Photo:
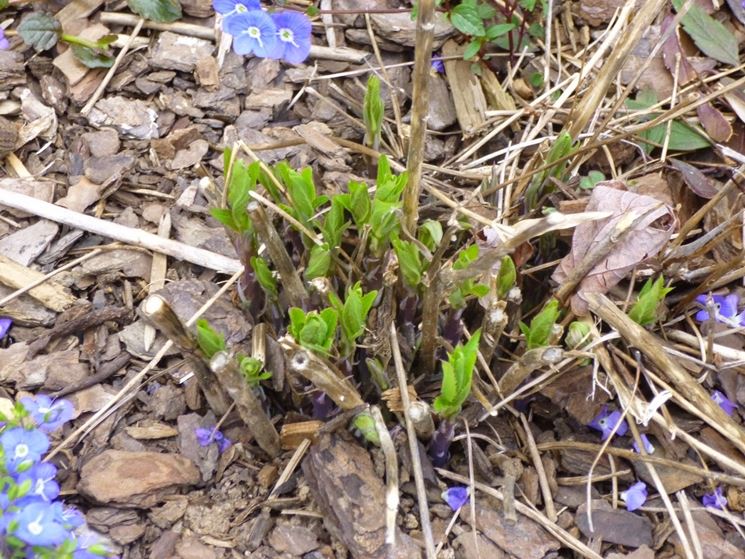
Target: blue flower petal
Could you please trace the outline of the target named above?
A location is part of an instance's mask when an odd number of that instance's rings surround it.
[[[704,494],[702,498],[702,502],[705,507],[718,509],[723,510],[728,506],[728,502],[726,497],[724,496],[723,491],[721,487],[717,487],[714,491],[710,493]]]
[[[627,510],[632,512],[640,508],[646,501],[648,494],[647,485],[641,481],[632,485],[625,491],[621,493],[621,497],[625,502]]]
[[[224,15],[229,13],[236,12],[242,8],[238,8],[239,5],[246,9],[244,11],[260,9],[260,4],[259,0],[212,0],[213,7],[216,12]]]
[[[280,11],[272,14],[271,17],[277,30],[277,35],[278,43],[276,49],[272,54],[283,59],[289,63],[298,64],[303,62],[308,56],[310,51],[312,26],[310,20],[305,14],[294,11]]]
[[[0,316],[0,340],[2,340],[7,334],[11,327],[13,323],[12,318],[4,316]],[[4,49],[2,48],[2,42],[4,38],[1,31],[0,33],[0,50]]]
[[[31,503],[19,510],[15,518],[17,527],[13,534],[28,545],[49,547],[59,545],[69,537],[69,533],[59,520],[57,510],[58,506],[39,501]]]
[[[467,486],[455,486],[443,491],[441,495],[443,499],[450,507],[453,511],[457,511],[468,502],[469,496],[469,491]]]
[[[254,10],[249,12],[234,14],[224,20],[224,30],[234,36],[233,45],[236,53],[243,55],[252,53],[259,57],[266,57],[276,49],[276,28],[270,16],[260,10]]]
[[[34,463],[39,461],[41,457],[49,448],[49,441],[47,436],[39,430],[28,430],[21,427],[18,427],[6,430],[0,435],[0,441],[4,454],[6,467],[10,472],[15,473],[24,468],[26,469]]]
[[[646,434],[641,434],[640,437],[642,441],[643,446],[647,454],[653,454],[656,450],[653,444],[649,440]],[[633,441],[632,446],[635,452],[640,453],[640,448],[636,441]]]
[[[737,404],[732,401],[725,396],[721,391],[717,390],[713,390],[711,394],[712,400],[719,405],[722,410],[728,415],[732,415],[737,407]]]
[[[611,434],[618,423],[621,422],[616,431],[617,436],[624,436],[628,430],[628,425],[626,421],[621,419],[621,412],[619,411],[608,412],[608,406],[604,405],[600,412],[588,425],[590,427],[601,432],[602,432],[602,440],[606,440]]]

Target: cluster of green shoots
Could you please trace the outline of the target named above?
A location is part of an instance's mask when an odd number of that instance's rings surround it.
[[[418,309],[430,292],[431,278],[439,272],[443,255],[447,255],[450,270],[463,273],[479,259],[480,246],[475,243],[458,246],[458,232],[470,227],[464,222],[445,231],[439,221],[423,220],[413,236],[402,229],[402,198],[407,179],[406,173],[395,174],[386,156],[378,158],[375,185],[351,181],[344,192],[319,193],[311,169],[295,170],[282,161],[271,168],[258,161],[248,163],[237,157],[237,152],[227,149],[224,154],[225,186],[222,201],[217,201],[211,215],[226,228],[246,269],[240,288],[247,310],[271,322],[280,335],[284,333],[308,351],[351,372],[363,358],[379,393],[390,387],[386,373],[387,364],[370,355],[360,341],[369,329],[368,320],[374,307],[382,305],[383,289],[393,290],[399,301],[414,300]],[[465,344],[453,339],[453,348],[440,363],[442,379],[439,393],[432,402],[432,410],[441,420],[429,446],[435,464],[447,458],[455,421],[470,396],[483,331],[476,329]],[[500,261],[499,272],[490,284],[482,283],[480,274],[462,274],[441,293],[443,305],[438,302],[438,312],[459,317],[471,302],[493,296],[503,301],[519,280],[513,259],[506,255]],[[285,251],[293,266],[289,273],[302,275],[303,296],[300,303],[291,304],[285,279],[271,250],[260,250],[265,243],[254,209],[257,200],[275,209],[283,219],[280,251]],[[562,338],[560,301],[551,298],[527,323],[519,323],[526,351],[557,344]],[[646,283],[628,315],[642,326],[655,323],[659,304],[669,291],[661,277]],[[379,138],[383,115],[378,82],[372,79],[365,97],[364,119],[368,127],[367,142],[374,147]],[[208,358],[225,349],[225,338],[202,320],[197,323],[197,338],[202,353]],[[239,354],[236,358],[247,383],[256,389],[271,376],[260,360]],[[591,324],[576,320],[569,324],[564,342],[571,349],[580,349],[590,338]],[[569,137],[560,140],[551,155],[557,162],[573,148]],[[361,429],[370,416],[358,415],[357,427],[375,441],[374,428]],[[398,280],[385,279],[391,269],[398,270]]]

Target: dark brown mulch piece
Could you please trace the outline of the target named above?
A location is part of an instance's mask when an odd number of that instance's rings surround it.
[[[382,481],[375,475],[375,468],[368,452],[355,443],[347,440],[336,434],[324,434],[311,448],[303,463],[302,468],[314,498],[323,513],[325,526],[332,535],[343,542],[354,557],[374,559],[388,557],[388,549],[385,543],[385,488]],[[396,535],[396,547],[392,557],[414,559],[422,555],[413,539],[399,530]]]

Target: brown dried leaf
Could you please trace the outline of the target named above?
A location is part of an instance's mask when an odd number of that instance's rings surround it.
[[[586,315],[587,307],[583,295],[590,292],[604,293],[623,279],[635,266],[657,254],[669,239],[678,224],[673,209],[656,198],[622,190],[626,186],[618,180],[598,184],[594,189],[587,207],[587,211],[607,210],[613,212],[609,218],[579,225],[575,230],[570,253],[563,259],[551,278],[560,284],[566,280],[587,254],[596,249],[597,245],[607,241],[609,236],[617,234],[625,224],[635,229],[622,240],[595,266],[581,282],[571,302],[573,312],[578,315]]]
[[[715,142],[727,142],[733,133],[732,127],[723,114],[710,103],[706,103],[697,107],[697,112],[700,122],[707,133]]]
[[[664,63],[666,67],[673,76],[678,71],[678,81],[679,85],[683,85],[696,78],[697,74],[687,57],[681,46],[679,36],[680,31],[678,27],[668,38],[663,45],[662,52]],[[672,23],[674,18],[672,15],[666,17],[661,26],[661,34],[664,35]]]
[[[681,175],[686,185],[697,195],[703,198],[710,199],[716,194],[718,190],[707,176],[696,167],[680,160],[675,159],[671,159],[670,163]]]

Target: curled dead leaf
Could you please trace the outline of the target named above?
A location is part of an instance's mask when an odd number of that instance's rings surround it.
[[[609,210],[612,214],[607,218],[578,225],[574,233],[570,253],[564,257],[551,278],[560,284],[571,279],[575,268],[580,268],[586,256],[596,254],[599,246],[607,244],[609,252],[600,259],[581,280],[575,294],[571,299],[571,306],[574,313],[579,316],[587,314],[587,304],[583,296],[587,293],[605,293],[624,278],[634,267],[658,254],[676,229],[678,221],[671,207],[654,197],[635,193],[625,190],[625,184],[620,181],[610,181],[596,185],[587,207],[587,211]]]

